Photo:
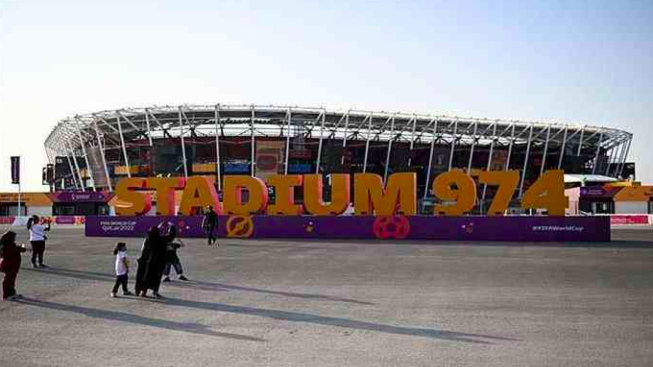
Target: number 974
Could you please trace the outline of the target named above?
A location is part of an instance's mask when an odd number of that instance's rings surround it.
[[[472,177],[466,174],[461,170],[453,170],[437,176],[433,183],[432,188],[435,196],[448,203],[436,205],[433,212],[437,215],[446,215],[451,216],[462,215],[472,210],[476,203],[477,194],[476,185]],[[564,216],[570,202],[564,191],[564,172],[560,170],[550,170],[541,175],[529,188],[523,195],[521,199],[521,209],[546,209],[549,215],[556,216]],[[488,209],[488,215],[493,216],[502,215],[508,208],[519,181],[519,171],[482,171],[479,176],[479,183],[491,186],[496,186],[497,190]]]

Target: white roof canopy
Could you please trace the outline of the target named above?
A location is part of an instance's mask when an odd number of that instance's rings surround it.
[[[602,175],[582,174],[565,174],[564,179],[565,183],[598,183],[617,182],[618,180],[614,178]]]

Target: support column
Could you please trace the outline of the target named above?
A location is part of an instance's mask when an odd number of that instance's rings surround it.
[[[623,162],[619,170],[619,176],[622,176],[623,174],[623,169],[627,160],[630,148],[631,147],[632,137],[628,140],[626,151]]]
[[[627,141],[623,141],[621,145],[620,144],[621,149],[617,164],[616,165],[615,170],[613,174],[614,178],[619,176],[619,170],[622,164],[624,163],[626,150],[627,145]]]
[[[409,150],[410,148],[410,155],[408,161],[408,169],[410,169],[412,162],[412,157],[414,145],[416,128],[416,124],[417,118],[415,114],[414,113],[412,123],[413,121],[411,140]]]
[[[256,165],[255,156],[255,132],[254,128],[255,110],[255,106],[252,105],[251,110],[250,129],[251,127],[251,177],[255,176],[255,163]]]
[[[563,140],[557,168],[561,170],[564,155],[565,155],[566,140],[567,140],[568,127],[566,125],[565,128],[563,136]]]
[[[96,120],[94,118],[93,123],[95,132],[98,143],[98,147],[101,153],[101,156],[103,164],[105,174],[107,181],[109,191],[113,191],[111,180],[108,169],[103,144],[102,144]]]
[[[615,151],[615,155],[613,159],[612,158],[612,163],[615,168],[611,171],[608,168],[607,176],[616,176],[616,172],[621,161],[621,158],[623,154],[624,148],[623,143],[619,143],[614,149]],[[610,166],[609,164],[608,167]]]
[[[618,146],[616,146],[608,151],[607,153],[608,158],[604,175],[608,176],[609,174],[609,169],[611,164],[615,159],[615,155],[618,155]]]
[[[91,182],[91,186],[93,191],[96,191],[95,181],[93,175],[92,168],[89,162],[87,151],[86,151],[84,142],[79,125],[79,120],[77,120],[76,127],[76,128],[78,135],[79,140],[80,138],[80,143],[86,164],[87,169]]]
[[[427,197],[432,167],[433,156],[435,143],[436,142],[437,126],[437,118],[432,121],[433,123],[433,127],[432,136],[433,136],[430,148],[429,162],[428,165],[426,178],[425,182],[425,186],[423,198],[424,201]]]
[[[85,187],[83,177],[81,176],[81,172],[71,143],[69,139],[68,141],[68,145],[71,155],[73,159],[74,165],[77,171],[78,178],[80,183],[80,187],[82,191],[85,191]]]
[[[594,164],[592,170],[592,174],[595,174],[598,164],[599,156],[601,145],[602,140],[603,136],[603,130],[601,130],[599,136],[599,141],[598,141],[595,155]]]
[[[220,161],[220,153],[219,149],[220,145],[219,143],[220,127],[220,106],[219,104],[215,106],[215,133],[216,155],[216,178],[218,191],[221,191],[221,177],[220,166],[221,162]]]
[[[321,156],[323,141],[323,131],[325,123],[325,120],[326,110],[322,110],[322,116],[320,130],[320,134],[318,148],[316,164],[316,169],[315,174],[319,174],[320,163],[321,161]]]
[[[472,163],[474,151],[477,139],[477,131],[478,123],[477,120],[474,124],[474,131],[473,140],[470,152],[470,156],[468,162],[467,173],[470,174],[471,172]]]
[[[182,150],[182,154],[184,171],[184,177],[187,178],[188,176],[188,171],[185,144],[183,127],[182,112],[182,108],[180,105],[178,113],[178,118],[180,129],[180,137]]]
[[[363,173],[366,173],[366,171],[368,156],[369,147],[371,135],[371,131],[373,119],[373,114],[370,114],[368,124],[368,131],[366,145],[365,149],[364,158]]]
[[[547,129],[547,135],[545,145],[542,162],[540,172],[540,176],[542,176],[545,167],[548,150],[549,143],[550,137],[550,131],[551,129],[550,124],[549,127]]]
[[[393,114],[391,122],[391,137],[389,140],[388,144],[388,148],[386,158],[386,162],[385,166],[383,182],[387,184],[387,179],[389,171],[390,160],[390,156],[392,148],[392,144],[394,140],[395,121],[395,117]]]
[[[345,123],[343,139],[343,143],[342,148],[343,148],[341,156],[341,164],[344,164],[345,154],[345,149],[347,141],[347,134],[349,122],[350,109],[346,114],[345,117]]]
[[[582,150],[583,140],[585,128],[585,126],[582,126],[581,131],[581,132],[578,149],[577,152],[577,156],[580,156]]]
[[[520,199],[522,197],[524,181],[525,181],[526,170],[528,165],[528,162],[532,140],[533,130],[533,124],[531,124],[528,141],[527,144],[527,148],[521,176],[521,180],[520,184],[519,195]]]
[[[77,180],[77,179],[75,176],[75,171],[73,167],[73,165],[70,158],[70,152],[66,150],[66,157],[69,164],[71,175],[73,179],[74,186],[76,190],[80,190],[79,187]],[[65,183],[64,186],[65,188]]]
[[[131,177],[131,171],[130,167],[127,153],[126,149],[125,142],[121,126],[120,115],[116,113],[116,119],[118,127],[121,144],[122,149],[126,167],[127,167],[127,174],[130,179]]]
[[[509,145],[508,154],[505,166],[505,170],[508,171],[510,167],[510,163],[512,150],[515,138],[514,138],[516,126],[516,122],[513,122],[511,132],[511,136]]]
[[[615,173],[614,172],[615,177],[621,177],[621,170],[623,166],[624,166],[626,162],[629,144],[630,140],[626,140],[628,141],[624,141],[621,155],[619,164],[616,168]]]
[[[495,122],[493,129],[493,136],[491,142],[489,154],[486,169],[486,171],[490,171],[491,167],[492,158],[495,141],[497,139],[496,134],[497,127],[497,123]],[[484,184],[482,194],[482,201],[485,200],[487,187],[487,184]]]
[[[284,172],[286,175],[288,174],[289,158],[290,138],[291,132],[290,130],[292,109],[290,107],[287,112],[287,133],[286,140],[285,155],[284,160],[285,158],[285,163]]]
[[[456,120],[454,124],[453,141],[452,139],[450,154],[448,168],[449,172],[452,169],[453,157],[455,149],[455,145],[457,138],[457,134],[458,120]]]
[[[151,148],[153,145],[153,140],[152,142],[150,123],[149,118],[149,114],[148,109],[145,109],[145,114],[146,124],[148,136],[149,144]]]

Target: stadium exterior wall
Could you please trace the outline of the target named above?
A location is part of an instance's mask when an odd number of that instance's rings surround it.
[[[519,170],[521,178],[515,197],[519,197],[544,170],[560,168],[569,173],[585,173],[619,177],[624,169],[633,135],[622,130],[584,125],[482,119],[450,116],[349,110],[339,111],[316,108],[218,104],[209,106],[172,106],[124,109],[79,115],[60,121],[45,141],[45,149],[52,169],[43,177],[54,189],[111,190],[121,177],[168,175],[178,176],[207,175],[214,178],[219,190],[224,174],[249,174],[264,178],[274,173],[377,173],[385,178],[393,172],[414,171],[418,176],[418,193],[423,200],[430,200],[429,184],[437,174],[459,167],[473,174],[477,170]],[[479,200],[493,196],[490,187],[479,187]]]

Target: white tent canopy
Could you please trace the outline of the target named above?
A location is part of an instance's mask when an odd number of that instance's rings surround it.
[[[618,180],[614,178],[602,175],[582,174],[565,174],[564,177],[565,184],[574,183],[600,183],[617,182]]]

